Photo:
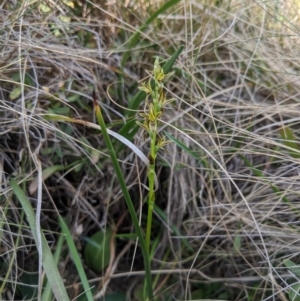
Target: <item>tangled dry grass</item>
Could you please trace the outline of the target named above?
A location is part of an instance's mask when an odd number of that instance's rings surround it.
[[[157,287],[161,300],[173,297],[181,300],[200,299],[249,300],[289,300],[288,294],[297,278],[283,263],[288,259],[299,265],[299,147],[298,143],[299,111],[299,48],[297,2],[280,2],[195,0],[181,2],[156,19],[141,34],[139,43],[131,50],[129,59],[123,72],[120,63],[129,38],[145,21],[148,12],[134,7],[140,3],[113,3],[72,1],[74,8],[57,1],[51,1],[43,7],[43,2],[7,1],[0,5],[1,35],[0,87],[1,137],[2,263],[2,298],[14,300],[20,295],[18,286],[24,274],[37,266],[36,252],[30,233],[18,204],[11,196],[7,179],[16,176],[26,189],[34,180],[38,170],[37,158],[45,169],[52,166],[60,167],[44,181],[41,223],[50,245],[55,249],[59,229],[56,217],[58,213],[68,218],[79,250],[83,247],[79,236],[86,236],[107,224],[117,224],[119,219],[124,219],[117,231],[121,233],[130,232],[131,224],[129,216],[122,216],[126,208],[103,142],[98,132],[85,126],[49,120],[48,114],[60,114],[95,123],[91,102],[91,93],[95,86],[100,93],[106,120],[116,131],[124,124],[128,102],[136,91],[137,83],[147,76],[146,70],[152,68],[154,54],[166,59],[183,43],[184,51],[177,61],[174,75],[167,87],[169,96],[177,100],[166,112],[162,130],[170,134],[186,148],[172,142],[160,155],[157,175],[161,186],[157,192],[157,205],[165,214],[165,220],[157,213],[153,231],[157,234],[153,267],[160,280]],[[118,267],[107,291],[123,290],[130,294],[140,282],[143,274],[141,259],[132,246],[118,263]],[[138,211],[145,196],[146,169],[125,147],[119,154],[130,190]],[[60,268],[73,298],[77,296],[78,282],[70,257],[64,256]],[[148,149],[142,133],[137,133],[133,142],[146,153]],[[286,141],[283,129],[291,131],[296,142]],[[100,276],[88,269],[89,279],[96,284]],[[29,199],[35,204],[37,191],[33,189]],[[125,247],[122,238],[117,246],[117,254]]]

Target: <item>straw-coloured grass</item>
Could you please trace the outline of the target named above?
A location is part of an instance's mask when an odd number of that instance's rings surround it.
[[[67,4],[57,1],[18,2],[6,1],[0,5],[1,36],[0,82],[1,118],[1,208],[2,222],[0,271],[2,279],[0,292],[3,299],[26,298],[23,283],[28,283],[28,272],[39,271],[39,250],[18,199],[12,195],[9,179],[15,177],[34,209],[41,205],[39,221],[54,255],[61,232],[58,215],[64,217],[71,232],[78,252],[82,253],[86,237],[107,226],[115,227],[117,238],[113,263],[103,279],[82,261],[90,285],[95,285],[94,294],[105,288],[105,293],[124,292],[132,299],[139,299],[144,271],[140,248],[133,248],[132,222],[100,131],[86,122],[97,124],[92,103],[92,91],[96,88],[101,98],[99,102],[108,128],[117,133],[125,124],[133,131],[135,123],[130,120],[144,110],[143,102],[135,112],[128,111],[141,83],[153,68],[154,56],[159,56],[163,65],[182,44],[184,48],[174,65],[172,79],[166,83],[167,97],[176,99],[164,109],[164,117],[160,124],[160,133],[172,141],[157,157],[156,170],[159,187],[156,193],[151,239],[153,290],[160,300],[180,299],[265,300],[300,300],[296,293],[299,275],[289,262],[299,264],[299,153],[298,135],[299,121],[299,70],[298,3],[292,1],[280,2],[195,0],[191,1],[176,1],[166,10],[151,18],[165,3],[156,3],[142,9],[142,3],[123,1],[112,3],[71,1]],[[142,229],[146,229],[146,206],[141,206],[147,199],[147,166],[126,146],[114,137],[113,142],[124,177]],[[82,292],[81,279],[67,251],[67,243],[62,243],[58,267],[71,300]],[[131,133],[122,128],[120,132],[147,155],[149,151],[149,142],[142,131]],[[63,116],[84,122],[68,122]],[[136,40],[129,39],[139,31]]]

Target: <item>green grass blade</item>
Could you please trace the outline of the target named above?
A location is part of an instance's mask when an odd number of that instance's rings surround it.
[[[137,110],[142,102],[143,102],[146,96],[146,93],[143,91],[139,90],[133,98],[129,101],[129,105],[128,106],[130,110],[134,110],[132,111],[128,111],[127,113],[129,117],[131,117],[135,115],[135,110]],[[165,74],[166,74],[170,73],[175,61],[183,50],[183,46],[180,46],[174,53],[171,58],[167,61],[163,67],[164,73]],[[154,81],[152,81],[151,85],[153,84],[154,87]]]
[[[65,222],[63,218],[59,217],[59,223],[68,245],[70,252],[71,255],[77,270],[82,284],[85,291],[85,295],[86,295],[88,301],[94,301],[93,295],[87,278],[79,255],[74,242],[71,234],[66,223]]]
[[[145,242],[144,235],[139,224],[138,218],[137,218],[135,209],[128,191],[121,169],[119,165],[117,157],[113,146],[110,138],[108,134],[104,120],[101,111],[100,107],[97,102],[96,97],[95,90],[93,94],[94,102],[94,106],[97,119],[102,131],[103,137],[105,141],[110,156],[112,161],[113,166],[120,184],[126,204],[130,214],[135,230],[137,234],[143,255],[145,268],[148,297],[151,301],[153,298],[153,293],[149,255],[147,251]]]
[[[42,257],[43,267],[45,271],[48,280],[55,296],[56,300],[61,300],[68,301],[70,300],[68,296],[67,292],[62,279],[59,273],[52,254],[44,235],[42,231],[41,232],[42,248],[42,252],[43,256]],[[36,228],[36,223],[35,214],[33,209],[23,190],[19,187],[18,183],[12,178],[9,182],[12,189],[14,193],[17,197],[22,206],[25,213],[31,229],[35,241],[37,244],[37,231],[41,230]]]
[[[300,296],[299,291],[300,293],[300,287],[299,283],[295,283],[291,285],[289,289],[289,299],[292,301],[300,301]],[[288,259],[283,262],[283,263],[288,269],[291,272],[298,277],[300,277],[300,267],[292,261]]]
[[[208,162],[205,160],[201,158],[194,153],[196,152],[192,150],[180,141],[170,134],[164,131],[164,135],[167,137],[177,145],[185,151],[195,159],[202,163],[204,167],[208,169]]]
[[[65,240],[64,235],[60,235],[58,240],[56,244],[55,252],[53,257],[54,257],[55,264],[58,265],[59,261],[63,246],[64,240]],[[47,281],[42,297],[42,301],[50,301],[53,299],[52,295],[52,291],[50,286],[49,281]]]
[[[128,49],[124,54],[122,58],[121,65],[122,69],[124,67],[130,55],[130,50],[136,45],[139,40],[141,32],[150,24],[161,14],[171,7],[180,2],[180,0],[169,0],[163,5],[154,13],[149,17],[146,21],[137,31],[130,39],[128,44]]]
[[[250,162],[245,156],[241,155],[240,156],[240,157],[248,167],[250,167],[253,172],[256,176],[261,178],[270,186],[273,191],[274,192],[280,196],[285,203],[290,203],[289,199],[288,198],[284,196],[284,192],[281,192],[279,188],[276,186],[270,183],[270,181],[266,179],[266,178],[263,174],[263,172],[258,169],[254,167],[253,166]],[[297,214],[299,217],[298,213]],[[295,212],[297,212],[296,210]]]
[[[292,284],[289,290],[289,299],[292,301],[300,301],[300,285],[299,283],[296,283]]]
[[[174,53],[167,61],[164,65],[163,68],[164,74],[166,74],[170,73],[176,60],[182,51],[184,47],[183,46],[179,46],[177,50]]]
[[[138,131],[140,127],[137,125],[136,120],[137,119],[130,119],[120,130],[118,133],[126,139],[132,142],[134,137]],[[124,149],[124,144],[118,144],[120,145],[116,148],[116,152],[117,154]]]
[[[283,262],[283,263],[288,269],[298,277],[300,277],[300,266],[296,264],[292,261],[288,259]]]
[[[193,249],[187,240],[179,230],[174,224],[171,224],[170,227],[174,232],[177,236],[182,237],[182,243],[186,246],[189,251],[193,252]],[[167,215],[155,204],[154,205],[154,210],[162,219],[163,220],[167,223],[168,221]]]
[[[288,150],[291,156],[297,159],[299,159],[300,157],[300,147],[298,143],[297,142],[297,138],[295,137],[291,128],[286,126],[286,127],[283,128],[279,130],[281,137],[283,140],[283,144],[288,147]]]

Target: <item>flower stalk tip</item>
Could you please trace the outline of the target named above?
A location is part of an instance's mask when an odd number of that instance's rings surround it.
[[[164,70],[160,65],[158,57],[156,58],[151,78],[147,81],[142,83],[139,89],[143,91],[147,94],[144,110],[143,112],[139,114],[142,118],[142,122],[137,121],[137,123],[145,132],[144,138],[147,134],[150,139],[149,165],[148,172],[149,191],[148,202],[148,214],[146,234],[146,247],[149,253],[150,247],[150,240],[151,232],[152,216],[155,200],[155,162],[159,150],[164,148],[169,143],[164,136],[159,135],[159,126],[160,122],[159,120],[163,114],[165,106],[173,101],[175,99],[168,99],[167,100],[163,81],[169,78],[173,73],[164,74]]]

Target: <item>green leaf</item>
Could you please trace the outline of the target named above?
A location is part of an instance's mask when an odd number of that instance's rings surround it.
[[[288,259],[289,260],[286,260],[283,262],[286,267],[294,274],[299,277],[300,277],[300,266],[295,264],[294,262]]]
[[[80,97],[82,97],[78,94],[73,94],[75,95],[68,96],[66,99],[67,102],[71,103],[75,102],[80,101]]]
[[[13,100],[17,99],[20,95],[21,95],[22,91],[20,86],[18,86],[12,90],[9,95],[10,99]]]
[[[239,235],[235,235],[233,242],[233,246],[234,250],[239,251],[241,250],[241,236]]]
[[[295,283],[291,285],[289,291],[289,299],[292,301],[300,301],[300,285],[299,283]],[[294,262],[288,259],[283,262],[283,263],[288,269],[290,271],[295,275],[298,277],[300,277],[300,266],[295,264]]]
[[[233,241],[233,249],[236,251],[240,251],[242,246],[242,242],[241,237],[239,234],[235,234]],[[238,229],[240,230],[242,226],[242,222],[240,220],[238,223]]]
[[[280,133],[281,137],[283,140],[283,144],[288,147],[290,148],[288,149],[291,156],[298,159],[299,157],[300,159],[300,147],[298,143],[297,144],[296,139],[292,131],[289,127],[285,127],[281,129],[280,128]],[[292,150],[290,149],[294,149],[295,151],[295,152]]]
[[[24,79],[24,84],[31,87],[35,87],[35,83],[32,78],[28,73],[26,73]]]
[[[100,230],[93,235],[89,238],[85,238],[87,243],[84,249],[84,259],[86,264],[91,268],[97,272],[101,272],[108,266],[110,259],[111,250],[110,249],[110,245],[113,234],[113,230],[110,228],[108,228],[104,231]]]
[[[292,284],[289,290],[289,299],[292,301],[300,301],[300,284],[298,283],[294,283],[296,284]]]
[[[44,13],[49,13],[51,10],[52,9],[48,6],[42,3],[39,4],[39,9]]]
[[[59,18],[62,22],[69,23],[71,22],[71,18],[69,16],[65,16],[61,15],[60,17],[59,15]]]
[[[70,108],[68,107],[58,107],[56,108],[49,108],[48,111],[49,114],[57,114],[68,115],[70,111]]]

